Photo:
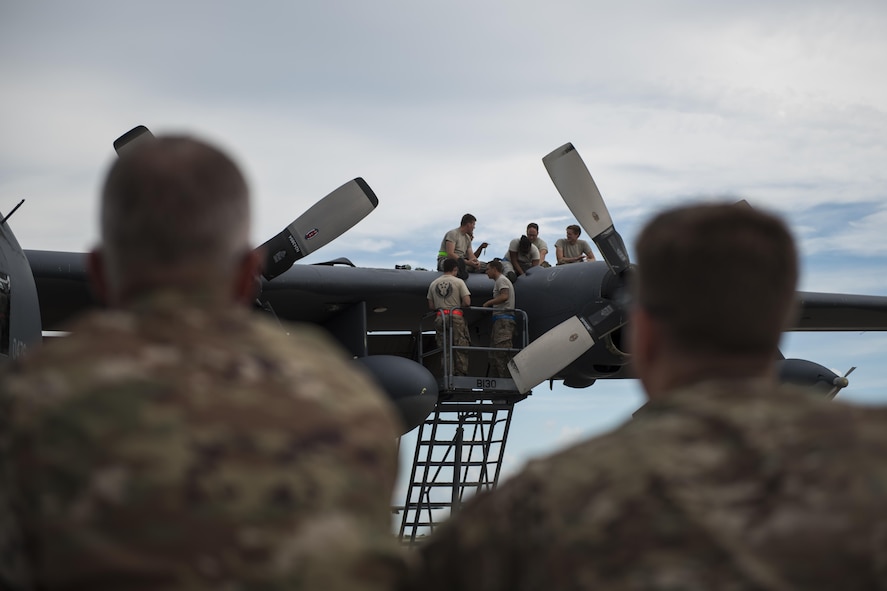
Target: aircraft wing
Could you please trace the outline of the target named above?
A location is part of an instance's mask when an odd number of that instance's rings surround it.
[[[887,330],[887,296],[874,296],[808,292],[797,292],[800,312],[798,320],[791,329],[795,331],[880,331]]]
[[[302,321],[324,324],[349,307],[362,302],[366,305],[367,331],[417,331],[421,317],[428,312],[426,297],[428,287],[432,280],[439,276],[438,272],[369,268],[321,264],[308,265],[295,265],[287,272],[271,281],[264,281],[262,287],[262,299],[270,303],[278,317],[291,321]],[[472,289],[479,297],[488,297],[491,287]],[[478,275],[475,279],[489,281],[488,277]]]
[[[289,271],[271,281],[263,281],[262,293],[280,319],[324,324],[350,306],[365,302],[368,331],[415,331],[420,319],[427,311],[426,294],[429,283],[439,274],[435,272],[366,268],[325,264],[294,265]],[[77,312],[98,305],[88,285],[86,258],[84,253],[26,250],[37,287],[44,330],[63,330],[64,322]],[[877,296],[808,292],[798,292],[800,317],[790,330],[801,331],[887,331],[887,296]],[[487,276],[474,274],[467,281],[477,306],[487,299],[491,288]]]
[[[365,303],[367,310],[367,331],[416,330],[422,316],[428,312],[426,297],[428,286],[439,274],[435,272],[366,268],[328,264],[298,264],[273,280],[263,280],[261,298],[270,304],[278,317],[284,320],[325,324],[346,309],[360,303]],[[99,306],[89,286],[86,253],[33,250],[25,250],[36,282],[44,330],[63,330],[67,320],[82,310]],[[489,278],[479,274],[469,279],[470,287],[481,303],[489,296]]]

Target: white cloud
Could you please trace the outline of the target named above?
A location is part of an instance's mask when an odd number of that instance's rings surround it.
[[[55,0],[38,4],[9,3],[0,22],[0,71],[4,84],[0,117],[0,210],[6,212],[23,196],[28,201],[11,222],[26,248],[82,250],[95,240],[95,199],[104,168],[113,157],[111,140],[140,122],[157,131],[192,131],[223,144],[245,166],[255,192],[254,237],[262,242],[338,185],[362,175],[381,199],[376,211],[338,240],[307,259],[309,263],[344,256],[365,266],[432,266],[441,236],[468,210],[479,217],[477,239],[490,242],[486,257],[500,256],[530,220],[539,222],[550,247],[573,219],[549,181],[540,158],[568,140],[577,145],[628,243],[655,210],[677,202],[711,196],[742,198],[784,214],[800,238],[806,289],[886,294],[887,241],[883,237],[887,149],[887,79],[881,75],[887,14],[880,2],[835,3],[824,1],[718,3],[684,0],[620,3],[572,0],[429,4],[392,0],[340,4],[271,2],[259,9],[250,3],[164,0],[141,5],[100,0],[73,3]],[[566,437],[595,434],[624,420],[642,399],[636,382],[601,382],[583,391],[539,389],[516,409],[508,455],[517,461],[556,449]],[[839,368],[859,363],[846,396],[877,400],[887,380],[876,355],[885,343],[836,333],[813,348],[794,338],[786,352]]]

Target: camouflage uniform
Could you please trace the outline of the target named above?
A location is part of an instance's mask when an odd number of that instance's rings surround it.
[[[512,318],[499,318],[494,320],[491,332],[491,338],[490,347],[505,349],[510,349],[513,345],[513,336],[516,324]],[[510,378],[511,375],[508,369],[508,363],[513,356],[512,351],[502,351],[500,352],[489,352],[489,359],[492,377],[501,377]]]
[[[390,500],[396,473],[395,437],[399,426],[387,401],[324,334],[309,326],[282,328],[246,309],[157,293],[124,310],[89,314],[71,327],[72,335],[52,342],[3,378],[0,399],[10,406],[0,426],[10,465],[0,489],[10,490],[25,538],[25,553],[36,580],[43,589],[386,589],[400,572],[400,551],[390,533]]]
[[[462,310],[452,310],[461,307],[463,296],[470,296],[470,292],[463,280],[451,275],[444,274],[434,280],[429,286],[426,297],[438,311],[435,321],[437,347],[442,347],[444,342],[445,318],[452,327],[452,347],[470,347],[470,337],[467,325],[462,315]],[[464,376],[468,374],[469,360],[467,350],[461,349],[452,351],[453,363],[453,375]]]
[[[605,436],[589,440],[544,460],[535,461],[493,493],[479,496],[433,535],[421,549],[422,565],[409,588],[417,590],[565,590],[569,589],[644,590],[858,590],[887,589],[887,411],[828,402],[766,384],[741,381],[700,384],[648,405],[635,419]]]
[[[451,314],[447,316],[449,322],[452,326],[452,347],[470,347],[470,337],[467,325],[463,317],[455,314]],[[458,376],[464,376],[468,375],[469,362],[468,353],[465,349],[452,349],[453,365],[453,375]],[[439,316],[435,319],[436,337],[436,342],[439,347],[443,346],[445,325],[443,316]]]
[[[22,551],[23,543],[18,521],[13,507],[14,503],[9,484],[10,466],[2,460],[10,456],[6,440],[3,436],[3,432],[6,428],[2,420],[9,412],[7,400],[0,397],[0,591],[16,591],[32,588],[30,574]]]
[[[502,290],[507,290],[508,297],[506,301],[495,306],[497,310],[492,316],[493,321],[491,331],[490,348],[511,349],[513,342],[513,336],[516,325],[514,312],[515,292],[514,286],[504,274],[500,274],[494,283],[493,294],[494,299],[500,296]],[[511,378],[508,368],[508,363],[513,355],[510,351],[489,352],[489,359],[492,377],[498,377]]]

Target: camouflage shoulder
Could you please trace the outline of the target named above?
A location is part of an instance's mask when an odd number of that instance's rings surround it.
[[[280,371],[284,372],[304,395],[310,395],[320,404],[329,408],[344,422],[354,423],[372,419],[367,425],[373,424],[376,428],[394,433],[393,438],[400,432],[400,419],[387,394],[351,358],[348,353],[327,331],[313,324],[301,323],[276,323],[261,319],[259,326],[260,338],[265,339],[264,348],[276,351],[275,355],[281,364]]]
[[[624,452],[621,442],[622,436],[613,434],[584,441],[546,458],[531,461],[520,473],[506,481],[495,491],[480,494],[469,501],[460,512],[435,531],[420,550],[420,559],[411,567],[409,588],[424,591],[462,587],[480,581],[479,588],[494,589],[533,588],[531,580],[564,550],[564,545],[576,548],[583,544],[590,550],[606,547],[604,535],[608,525],[620,519],[647,491],[642,474],[631,467],[637,464]],[[574,534],[580,529],[590,539],[580,541]],[[570,576],[566,570],[560,573],[552,572],[551,577]],[[460,569],[452,569],[451,564],[460,564]],[[585,522],[580,524],[580,513]]]
[[[12,496],[13,484],[10,479],[10,467],[8,463],[10,452],[5,441],[1,441],[0,446],[0,589],[19,590],[29,589],[29,574],[24,549],[24,543],[17,514],[14,508],[15,503]],[[4,439],[4,435],[0,432],[0,441]],[[6,427],[0,427],[4,432]]]

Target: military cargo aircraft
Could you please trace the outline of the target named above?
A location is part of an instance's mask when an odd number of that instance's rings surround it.
[[[264,245],[267,259],[258,306],[286,321],[323,325],[379,381],[401,412],[407,431],[421,423],[433,408],[444,387],[477,391],[499,388],[493,380],[485,380],[486,353],[475,352],[470,361],[472,377],[461,383],[448,382],[439,362],[420,364],[420,352],[429,349],[434,333],[421,323],[429,314],[426,297],[429,284],[439,273],[415,270],[358,268],[345,258],[313,265],[292,264],[340,235],[373,210],[378,201],[363,179],[353,179],[326,197]],[[515,306],[526,314],[525,342],[530,343],[512,359],[510,389],[524,395],[544,380],[562,380],[567,387],[584,388],[599,379],[632,378],[630,356],[625,347],[624,333],[630,296],[628,282],[634,269],[591,176],[572,144],[563,145],[542,159],[554,183],[579,222],[598,246],[605,260],[546,268],[534,267],[518,280]],[[89,289],[85,253],[21,250],[5,218],[0,226],[0,312],[3,324],[0,336],[0,353],[13,358],[41,342],[41,331],[63,331],[67,320],[80,311],[99,305]],[[801,315],[791,330],[814,331],[887,330],[887,297],[803,292],[797,293]],[[830,397],[847,384],[847,378],[806,360],[783,360],[780,373],[785,380],[819,388]],[[492,288],[487,276],[475,273],[466,280],[474,298],[466,316],[473,339],[482,344],[490,328],[490,317],[480,306]],[[148,129],[133,129],[132,138],[150,138]],[[125,149],[126,141],[114,147]]]

